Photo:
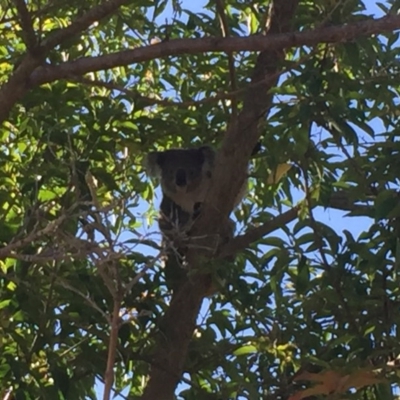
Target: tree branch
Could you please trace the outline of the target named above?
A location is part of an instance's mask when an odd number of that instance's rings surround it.
[[[283,51],[266,50],[259,55],[253,76],[252,82],[266,81],[260,86],[256,101],[252,100],[253,93],[249,91],[244,103],[244,108],[238,119],[237,123],[233,124],[227,133],[221,150],[217,156],[217,161],[215,177],[209,196],[214,202],[205,202],[203,211],[194,227],[193,236],[218,232],[218,227],[222,226],[233,204],[234,191],[229,189],[226,194],[220,192],[218,185],[226,187],[236,180],[244,182],[247,162],[255,143],[258,139],[257,120],[269,106],[270,98],[268,92],[269,88],[276,83],[276,79],[272,80],[265,80],[268,74],[278,71],[279,63],[283,57]],[[172,400],[178,380],[175,376],[181,375],[186,357],[188,347],[194,331],[196,319],[204,297],[210,287],[210,275],[198,273],[191,275],[181,287],[173,295],[170,307],[164,316],[159,336],[155,346],[154,359],[150,376],[150,380],[141,400],[151,400],[155,399]],[[297,5],[298,0],[274,1],[271,15],[270,33],[277,33],[288,30],[293,15]],[[204,254],[204,250],[194,248],[190,249],[187,255],[187,259],[192,270],[201,269],[202,259],[209,257],[209,253]],[[242,152],[240,147],[249,135],[249,141]],[[232,204],[224,205],[228,196],[232,196]],[[157,367],[157,364],[166,366],[169,373]],[[240,182],[233,185],[238,193]],[[238,168],[234,166],[237,162],[240,164]],[[243,159],[236,161],[235,156]],[[226,167],[222,162],[227,162]],[[229,181],[222,183],[224,179]],[[223,216],[220,207],[223,211]]]
[[[353,40],[361,36],[366,36],[388,32],[400,29],[400,15],[391,15],[376,19],[371,19],[339,26],[331,26],[300,32],[275,33],[266,35],[254,35],[247,37],[231,37],[223,38],[207,37],[199,39],[179,39],[171,40],[157,44],[96,57],[86,57],[54,66],[45,66],[37,68],[31,76],[30,83],[34,86],[66,78],[72,75],[81,75],[91,72],[137,63],[154,59],[185,54],[196,54],[204,52],[227,52],[277,50],[300,46],[313,46],[319,43],[339,43]]]
[[[32,19],[24,0],[14,0],[19,16],[20,22],[22,29],[25,43],[28,50],[32,51],[36,47],[37,43],[36,35],[35,34],[32,23]]]
[[[226,245],[221,248],[218,258],[224,259],[222,258],[230,257],[247,248],[251,244],[272,232],[286,225],[290,222],[296,219],[301,206],[297,205],[284,213],[277,216],[271,220],[266,222],[260,226],[252,229],[242,235],[236,237],[229,241]],[[341,190],[332,194],[329,200],[327,207],[344,211],[353,211],[366,212],[371,208],[367,205],[356,205],[354,200],[347,191]],[[309,207],[310,210],[320,205],[317,202],[313,202]]]
[[[56,46],[89,28],[93,23],[102,19],[110,15],[122,5],[132,2],[132,0],[110,0],[91,9],[82,16],[73,22],[67,27],[56,31],[50,35],[47,39],[43,41],[42,47],[44,51],[48,51],[52,49]]]
[[[65,220],[68,218],[67,214],[64,214],[56,219],[50,222],[42,229],[35,231],[31,232],[28,236],[17,241],[12,240],[9,244],[0,248],[0,260],[4,259],[10,255],[13,251],[21,248],[36,240],[45,236],[54,234]]]
[[[32,72],[42,63],[47,52],[57,45],[66,40],[79,33],[88,27],[94,22],[109,15],[114,11],[122,4],[132,0],[111,0],[93,8],[81,17],[72,23],[69,27],[56,31],[47,38],[40,47],[36,47],[35,53],[30,53],[26,54],[21,62],[7,82],[0,88],[0,124],[7,118],[9,113],[14,105],[30,88],[32,83],[30,79]],[[20,4],[21,10],[24,7]]]
[[[16,68],[14,72],[7,82],[1,86],[0,93],[0,124],[8,117],[9,113],[16,102],[27,92],[30,74],[41,64],[41,58],[29,52],[24,58],[20,65]]]
[[[203,52],[226,52],[275,50],[304,45],[312,46],[318,43],[332,43],[353,40],[358,37],[393,31],[400,28],[400,15],[391,15],[377,19],[371,19],[342,26],[333,26],[302,32],[279,33],[275,32],[267,36],[257,35],[246,37],[211,38],[193,39],[177,39],[153,45],[97,57],[87,57],[55,66],[40,66],[42,58],[36,58],[29,54],[24,59],[6,84],[0,88],[0,123],[6,119],[12,107],[30,87],[69,77],[73,75],[82,75],[89,72],[98,71],[164,57],[183,54],[195,54]],[[44,41],[45,48],[56,45],[76,34],[102,16],[107,16],[111,8],[121,4],[129,0],[113,0],[94,8],[88,13],[88,17],[83,16],[69,27],[56,32]],[[97,11],[98,7],[102,11]]]
[[[151,106],[155,104],[165,106],[169,106],[186,108],[193,105],[197,106],[204,104],[215,103],[220,100],[233,99],[238,97],[251,89],[257,89],[264,81],[257,82],[248,84],[244,87],[230,92],[217,91],[215,95],[198,100],[189,100],[180,102],[167,99],[159,99],[159,95],[154,95],[154,97],[146,97],[141,95],[138,91],[126,88],[115,83],[92,79],[77,75],[72,75],[65,79],[68,81],[77,82],[85,85],[103,87],[112,90],[119,91],[131,97],[133,100],[142,102],[146,106]],[[278,78],[282,75],[301,65],[312,57],[317,51],[311,51],[304,56],[293,62],[287,67],[278,71],[274,74],[270,75],[267,79],[273,79]]]
[[[271,220],[258,227],[252,229],[242,235],[238,236],[233,239],[226,245],[222,248],[218,258],[224,258],[235,255],[235,254],[244,249],[254,242],[268,234],[278,229],[297,218],[300,206],[296,206],[289,210],[284,213],[277,216]]]
[[[114,369],[117,351],[118,343],[118,335],[120,324],[120,320],[119,316],[121,305],[120,298],[119,300],[118,296],[113,298],[113,311],[111,316],[110,327],[110,335],[108,348],[107,363],[106,370],[104,376],[104,385],[103,400],[110,400],[113,384],[115,379],[114,374]]]
[[[280,48],[269,48],[259,54],[252,76],[252,83],[260,83],[257,91],[248,90],[244,98],[243,109],[238,118],[237,124],[230,126],[224,139],[221,149],[217,155],[216,164],[211,187],[198,223],[199,235],[209,231],[208,227],[223,226],[223,221],[227,219],[233,207],[234,201],[246,177],[248,161],[259,138],[258,124],[260,119],[268,112],[272,97],[268,92],[277,82],[276,74],[280,69],[279,67],[284,58],[284,51]],[[298,0],[279,2],[277,0],[272,3],[268,25],[267,39],[270,34],[279,36],[290,30],[290,22],[298,3]]]
[[[174,391],[180,379],[187,353],[188,346],[191,340],[196,324],[196,318],[200,310],[207,282],[205,275],[201,275],[196,278],[195,284],[188,279],[178,292],[174,293],[170,305],[161,322],[154,353],[152,359],[152,365],[150,379],[141,400],[155,400],[153,399],[172,400],[174,397]]]

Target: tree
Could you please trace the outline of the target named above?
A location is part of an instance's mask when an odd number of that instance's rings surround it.
[[[370,16],[360,0],[306,2],[295,0],[260,2],[214,0],[194,12],[192,2],[107,0],[85,1],[3,0],[0,10],[0,116],[1,124],[0,301],[0,380],[3,399],[95,399],[95,379],[104,381],[104,400],[124,389],[128,398],[155,399],[292,399],[314,398],[395,399],[396,358],[400,351],[398,333],[400,222],[398,99],[398,0],[379,5],[384,17]],[[157,217],[154,182],[147,180],[142,165],[144,157],[151,150],[193,146],[205,143],[214,145],[218,152],[211,190],[190,235],[185,278],[172,294],[166,287],[163,265],[170,263],[153,222]],[[235,213],[237,235],[226,243],[217,241],[245,176],[242,172],[250,161],[249,193]],[[321,208],[345,210],[351,221],[368,218],[369,228],[355,236],[344,222],[338,232],[319,218]],[[259,141],[262,149],[251,159],[252,150]]]

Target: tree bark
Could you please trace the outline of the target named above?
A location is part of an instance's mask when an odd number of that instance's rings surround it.
[[[259,54],[252,78],[252,82],[266,82],[260,85],[257,95],[253,91],[249,91],[244,101],[244,107],[238,118],[238,122],[231,126],[227,133],[221,150],[217,156],[215,179],[208,198],[212,200],[212,204],[206,202],[195,228],[193,236],[209,235],[211,248],[212,237],[221,230],[233,206],[234,200],[245,178],[248,160],[259,137],[258,126],[258,120],[265,115],[271,103],[271,97],[268,92],[270,88],[276,84],[276,79],[267,81],[268,74],[275,73],[284,57],[284,50],[279,50],[266,50]],[[170,307],[164,316],[155,348],[149,382],[141,400],[174,400],[174,393],[180,377],[183,372],[187,352],[196,324],[196,319],[202,304],[202,300],[209,289],[210,284],[208,275],[197,273],[188,278],[179,291],[173,295]],[[268,34],[285,32],[289,31],[291,21],[299,0],[276,0],[272,3]],[[203,260],[211,255],[195,248],[190,248],[187,257],[191,269],[199,269]]]

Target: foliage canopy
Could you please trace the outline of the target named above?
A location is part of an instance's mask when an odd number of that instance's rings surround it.
[[[110,398],[111,388],[129,398],[158,399],[299,399],[307,398],[394,399],[399,380],[394,363],[399,349],[400,165],[398,34],[398,0],[377,4],[380,16],[389,15],[385,23],[374,18],[361,0],[260,2],[217,0],[204,3],[177,0],[129,1],[0,0],[0,143],[0,390],[4,399],[96,399],[95,380],[104,382],[104,399]],[[249,194],[234,213],[239,239],[230,243],[233,262],[192,250],[193,265],[186,282],[187,299],[167,291],[159,234],[155,224],[160,195],[142,167],[144,156],[151,150],[211,144],[222,151],[217,182],[232,186],[225,199],[216,196],[216,213],[232,200],[236,184],[235,165],[248,162],[251,149],[259,139],[262,150],[250,160]],[[210,272],[218,292],[202,302],[205,293],[195,286]],[[217,219],[213,226],[204,219],[199,232],[218,232]],[[322,209],[339,209],[337,221],[328,221]],[[265,48],[263,33],[271,36],[271,47]],[[205,255],[200,276],[195,268]]]

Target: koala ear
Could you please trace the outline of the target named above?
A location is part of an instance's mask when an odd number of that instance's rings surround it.
[[[147,155],[147,156],[144,163],[145,168],[149,177],[159,177],[161,174],[161,170],[164,158],[162,152],[152,152]]]
[[[213,166],[215,157],[215,152],[213,148],[209,146],[202,146],[197,149],[201,152],[203,159],[203,163],[209,166]]]

